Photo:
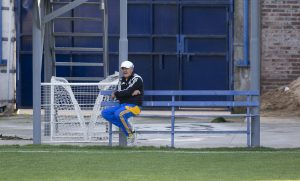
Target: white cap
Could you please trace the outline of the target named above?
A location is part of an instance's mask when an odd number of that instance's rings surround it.
[[[134,68],[134,66],[132,62],[128,61],[123,61],[121,64],[121,68]]]

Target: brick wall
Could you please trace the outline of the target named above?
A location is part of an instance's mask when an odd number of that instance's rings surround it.
[[[262,0],[261,11],[262,9],[262,37],[262,67],[261,71],[262,75],[261,83],[262,87],[262,91],[265,92],[268,90],[276,88],[280,86],[286,85],[300,76],[300,0]]]

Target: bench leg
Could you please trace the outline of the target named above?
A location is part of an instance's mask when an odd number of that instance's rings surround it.
[[[250,143],[250,137],[251,133],[250,126],[251,116],[250,118],[247,114],[246,122],[247,126],[247,146],[250,147],[251,146]]]
[[[109,122],[109,146],[112,146],[112,124],[113,123]]]
[[[175,142],[174,138],[175,130],[175,107],[172,107],[172,111],[171,124],[171,147],[174,148],[174,142]]]
[[[245,111],[247,111],[246,115],[247,115],[246,119],[247,123],[246,122],[247,126],[247,146],[250,147],[251,145],[251,139],[250,141],[251,137],[251,133],[250,122],[252,117],[251,116],[250,111],[250,107],[245,108],[248,109]],[[249,96],[247,96],[247,102],[250,102],[251,101],[251,97]]]

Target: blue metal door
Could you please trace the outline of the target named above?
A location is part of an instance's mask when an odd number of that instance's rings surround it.
[[[178,40],[180,55],[180,83],[179,87],[183,90],[230,90],[230,84],[229,79],[230,75],[230,46],[229,42],[230,34],[230,22],[229,15],[230,6],[221,4],[212,6],[211,4],[180,4],[180,35]],[[198,99],[205,100],[223,100],[227,97],[215,97],[213,96],[209,97],[198,97]],[[195,100],[194,96],[189,98],[185,98],[185,100]]]

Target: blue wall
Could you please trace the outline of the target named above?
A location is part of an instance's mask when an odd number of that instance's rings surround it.
[[[231,36],[232,28],[231,10],[233,5],[231,0],[129,0],[128,11],[128,28],[129,50],[129,59],[134,62],[137,73],[143,76],[146,90],[176,90],[180,89],[185,90],[226,90],[230,89],[231,74],[230,69],[232,57],[231,44],[232,40]],[[20,26],[21,30],[20,37],[20,58],[18,63],[20,79],[18,85],[18,107],[31,107],[32,103],[32,68],[31,40],[32,4],[31,0],[23,0],[21,6]],[[109,0],[109,48],[110,74],[118,69],[119,4],[119,0]],[[101,23],[76,21],[72,23],[66,20],[56,20],[55,25],[55,31],[60,32],[101,32]],[[59,67],[57,70],[57,76],[96,77],[103,77],[103,67]],[[101,38],[69,38],[64,37],[56,39],[56,46],[101,47],[102,47],[102,42]],[[102,62],[102,55],[92,54],[57,54],[57,61],[73,61]],[[63,16],[81,16],[100,17],[98,6],[84,5]],[[214,100],[214,97],[200,99],[205,99]],[[165,99],[161,97],[157,99]]]
[[[0,65],[4,64],[3,63],[2,58],[2,0],[0,0],[0,37],[1,41],[0,46]]]

